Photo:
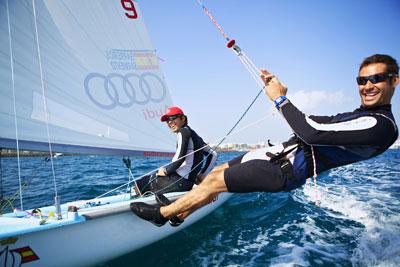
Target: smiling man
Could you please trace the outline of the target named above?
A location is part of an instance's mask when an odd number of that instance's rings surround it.
[[[290,191],[303,185],[307,178],[336,167],[345,165],[371,158],[384,152],[394,143],[398,136],[398,130],[391,109],[391,101],[395,88],[399,83],[399,69],[396,60],[389,56],[377,54],[366,58],[360,65],[358,77],[356,79],[361,100],[361,106],[356,110],[331,116],[307,116],[299,110],[286,98],[287,88],[276,77],[265,70],[261,70],[261,77],[265,84],[265,93],[275,105],[294,132],[294,137],[282,144],[253,151],[215,168],[204,180],[201,184],[170,205],[161,207],[148,205],[144,203],[132,203],[131,208],[138,216],[158,226],[162,225],[171,217],[181,213],[189,214],[210,202],[220,192],[234,192],[238,193],[257,192],[271,192]]]
[[[393,96],[395,87],[396,87],[399,81],[398,72],[398,68],[392,64],[388,64],[381,62],[376,63],[372,64],[374,60],[382,58],[382,62],[385,57],[381,55],[375,55],[374,57],[368,58],[364,61],[360,67],[359,74],[357,78],[357,82],[359,86],[359,91],[361,98],[362,106],[367,107],[372,107],[390,104],[392,96]]]

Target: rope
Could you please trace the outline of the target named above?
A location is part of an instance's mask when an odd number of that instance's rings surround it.
[[[165,164],[142,175],[136,178],[135,178],[129,182],[121,185],[96,197],[93,199],[97,199],[102,197],[111,193],[140,179],[146,176],[151,174],[156,171],[160,168],[168,166],[168,165],[172,164],[172,162],[168,162],[170,163]],[[264,117],[241,128],[234,132],[233,133],[233,129],[236,127],[232,127],[232,128],[229,135],[230,136],[237,134],[250,127],[264,120],[268,117],[268,115]],[[202,147],[187,154],[177,159],[178,160],[195,153],[203,149],[209,145],[207,144]],[[215,151],[216,149],[220,144],[216,146],[211,150]],[[229,136],[227,135],[223,138],[225,139]],[[204,158],[202,162],[205,160]],[[253,102],[251,103],[254,103],[254,99]],[[244,117],[243,115],[241,118]]]
[[[10,18],[8,0],[6,2],[7,10],[7,14],[8,30],[9,36],[10,58],[11,72],[12,86],[13,98],[14,120],[15,130],[16,140],[17,160],[18,174],[19,184],[20,192],[19,190],[20,200],[20,206],[22,210],[23,208],[22,188],[21,169],[20,164],[19,143],[19,138],[17,119],[16,104],[15,83],[14,73],[13,54],[11,35],[11,31]]]
[[[15,191],[11,197],[3,199],[6,203],[3,205],[0,201],[0,213],[1,215],[7,206],[7,203],[9,207],[10,205],[11,210],[14,210],[14,208],[13,204],[17,196],[19,195],[18,192],[22,192],[26,189],[33,180],[36,177],[32,175],[31,176],[31,177],[27,179],[26,180],[20,187],[19,191],[18,190]],[[40,168],[39,166],[38,168]]]
[[[228,37],[228,35],[224,32],[222,28],[217,22],[209,10],[200,0],[196,0],[203,10],[223,36],[228,42],[226,43],[227,48],[232,49],[234,52],[239,58],[242,63],[255,81],[259,87],[264,88],[264,84],[260,76],[261,72],[260,71],[249,57],[243,52],[241,48],[237,45],[235,40]]]
[[[227,41],[229,41],[230,40],[227,35],[222,29],[212,15],[209,11],[207,7],[199,0],[197,0],[198,4],[202,7],[204,11],[208,16],[220,32]]]
[[[241,116],[233,126],[228,132],[219,142],[214,148],[210,148],[214,151],[220,146],[233,131],[244,117],[258,98],[261,93],[264,90],[260,90],[259,92],[249,105]],[[211,154],[209,154],[199,163],[194,166],[191,171],[182,176],[181,178],[161,189],[155,192],[156,193],[157,193],[168,188],[172,186],[181,180],[185,178],[184,177],[188,175],[208,158]],[[202,147],[177,159],[178,160],[183,158],[200,150],[201,150],[207,146],[208,145],[206,145]],[[156,176],[155,177],[154,179],[150,179],[146,186],[144,188],[148,186],[151,182],[160,177]],[[173,163],[174,162],[171,162],[161,167],[167,166]],[[143,177],[147,175],[144,175],[138,178],[139,179]]]
[[[5,204],[0,206],[0,214],[3,214],[3,209],[4,211],[7,206],[7,204],[10,206],[11,210],[14,210],[14,207],[12,203],[12,202],[14,202],[9,199],[3,198],[5,199],[2,199],[0,203],[5,202],[7,203]]]
[[[134,179],[127,183],[121,185],[94,198],[95,199],[97,199],[109,194],[127,185],[148,175],[150,175],[154,172],[161,168],[165,167],[173,163],[174,162],[170,162],[168,163],[163,165],[146,173],[141,176]],[[185,157],[201,150],[208,146],[208,144],[207,144],[202,147],[187,154],[177,159],[178,160],[185,158]]]
[[[314,189],[316,201],[316,205],[318,205],[318,207],[321,203],[317,187],[317,182],[316,177],[317,179],[316,162],[315,158],[314,149],[312,145],[311,147],[312,156],[313,164],[313,177]]]
[[[254,103],[257,98],[257,96],[253,101],[249,107],[240,119],[226,136],[213,148],[211,148],[213,152],[217,149],[228,136],[231,136],[237,134],[242,131],[262,121],[268,117],[269,116],[266,116],[258,120],[243,127],[235,132],[232,133],[233,129],[236,127],[240,120],[244,117],[245,113],[249,110],[250,106]],[[160,190],[155,192],[156,193],[157,193],[173,185],[181,180],[185,176],[189,174],[190,172],[185,175],[176,181],[172,183]],[[178,160],[182,158],[192,154],[206,147],[207,146],[204,146],[192,152],[178,159]],[[205,157],[201,162],[192,168],[192,170],[194,169],[205,161],[211,154],[211,153]],[[145,188],[153,181],[158,178],[157,176],[153,179],[149,180],[148,184],[143,188]],[[145,175],[142,176],[138,178],[139,179],[145,176]],[[166,166],[172,163],[172,162],[165,165]]]
[[[14,210],[14,208],[13,204],[16,198],[19,194],[18,193],[18,189],[10,198],[6,198],[2,199],[6,202],[5,204],[0,206],[0,213],[1,215],[6,208],[8,203],[9,207],[10,205],[11,210]],[[20,190],[22,192],[28,184],[26,182],[21,185]]]

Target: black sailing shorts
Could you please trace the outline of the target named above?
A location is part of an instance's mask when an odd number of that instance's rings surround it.
[[[228,162],[229,168],[225,169],[224,174],[225,183],[229,192],[239,193],[256,192],[276,192],[283,191],[286,183],[286,179],[283,175],[282,171],[278,163],[271,163],[270,161],[261,159],[254,159],[241,163],[243,155]]]

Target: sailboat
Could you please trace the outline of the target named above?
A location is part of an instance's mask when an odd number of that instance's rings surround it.
[[[202,218],[219,206],[228,198],[230,194],[222,194],[217,201],[198,211],[178,227],[165,226],[158,228],[133,215],[129,208],[130,202],[139,201],[155,204],[154,196],[150,195],[140,198],[132,198],[129,192],[104,196],[91,200],[82,200],[63,203],[57,188],[57,176],[54,167],[52,155],[68,154],[138,156],[169,156],[174,149],[175,139],[167,128],[159,122],[159,117],[172,102],[158,59],[147,32],[139,5],[136,1],[82,0],[57,1],[49,0],[2,0],[0,6],[0,148],[17,150],[18,170],[21,169],[19,151],[47,151],[53,171],[52,177],[43,177],[44,183],[54,183],[54,205],[32,210],[25,210],[23,201],[24,191],[19,189],[20,209],[0,215],[0,266],[84,266],[97,264],[127,253],[161,239],[182,229]],[[19,171],[14,175],[21,188],[23,178]],[[166,194],[172,200],[184,194],[175,192]]]

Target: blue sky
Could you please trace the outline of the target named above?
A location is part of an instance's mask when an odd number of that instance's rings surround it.
[[[300,1],[286,0],[260,1],[213,0],[203,2],[229,37],[235,39],[237,43],[258,67],[268,69],[279,77],[289,88],[288,96],[305,114],[329,115],[352,110],[359,106],[360,102],[355,80],[360,62],[367,56],[377,53],[390,54],[400,62],[400,2],[396,0],[319,1],[315,0]],[[259,88],[234,53],[225,47],[226,42],[195,0],[185,1],[163,1],[147,0],[138,2],[148,30],[159,57],[164,60],[161,64],[167,83],[175,104],[181,107],[189,117],[189,124],[208,142],[217,143],[235,123],[258,92]],[[276,142],[285,140],[292,133],[283,118],[275,112],[270,101],[262,94],[245,118],[236,129],[241,130],[228,138],[226,142],[241,142],[254,143],[270,139]],[[398,87],[392,102],[396,120],[400,123],[400,96]]]

